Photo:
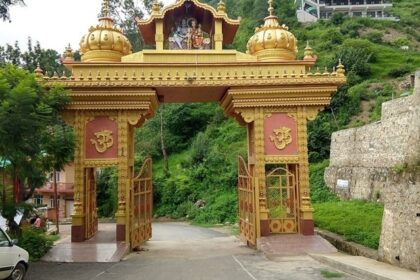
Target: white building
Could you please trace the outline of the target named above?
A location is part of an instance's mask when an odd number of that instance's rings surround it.
[[[314,22],[320,19],[327,19],[331,17],[333,13],[337,13],[340,12],[351,17],[355,16],[364,17],[368,17],[376,19],[397,20],[397,18],[391,16],[386,12],[386,8],[392,7],[392,4],[390,0],[297,0],[300,1],[297,13],[298,20],[301,22]]]

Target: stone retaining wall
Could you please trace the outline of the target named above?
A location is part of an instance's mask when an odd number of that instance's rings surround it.
[[[420,146],[420,70],[416,74],[416,87],[413,95],[384,103],[382,107],[382,117],[381,121],[358,128],[339,131],[332,135],[330,166],[325,170],[324,178],[327,185],[343,199],[363,199],[383,202],[385,206],[379,252],[379,257],[384,261],[420,272],[420,215]]]

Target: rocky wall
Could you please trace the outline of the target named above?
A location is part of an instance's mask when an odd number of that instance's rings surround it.
[[[382,107],[382,120],[362,127],[338,131],[332,135],[330,165],[325,171],[324,178],[328,187],[344,199],[363,199],[383,202],[385,206],[379,252],[381,260],[420,272],[420,152],[420,70],[416,74],[416,86],[413,95],[384,103]]]

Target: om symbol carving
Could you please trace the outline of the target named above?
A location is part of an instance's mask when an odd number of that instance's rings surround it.
[[[112,135],[112,131],[108,130],[101,130],[101,131],[94,133],[96,139],[90,139],[91,143],[94,145],[97,152],[102,153],[106,152],[107,150],[113,146],[114,142],[113,136]]]
[[[270,140],[273,142],[274,142],[275,147],[279,150],[282,150],[288,145],[292,142],[291,129],[286,127],[281,127],[281,128],[273,130],[273,134],[270,136]]]

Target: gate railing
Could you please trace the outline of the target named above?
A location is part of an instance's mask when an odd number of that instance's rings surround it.
[[[256,246],[257,234],[257,214],[259,210],[255,188],[255,182],[249,171],[248,166],[243,157],[239,156],[238,159],[238,198],[239,220],[239,227],[241,239],[245,240],[249,244],[247,245]]]
[[[298,201],[295,175],[286,168],[276,168],[267,174],[266,178],[267,200],[267,204],[269,212],[270,226],[270,233],[296,233],[298,229],[297,217]]]
[[[152,229],[151,225],[152,221],[153,197],[152,174],[152,158],[147,158],[144,162],[137,176],[133,178],[132,182],[131,197],[131,232],[130,234],[131,240],[130,244],[132,249],[139,247],[146,241],[150,239],[152,235]]]

